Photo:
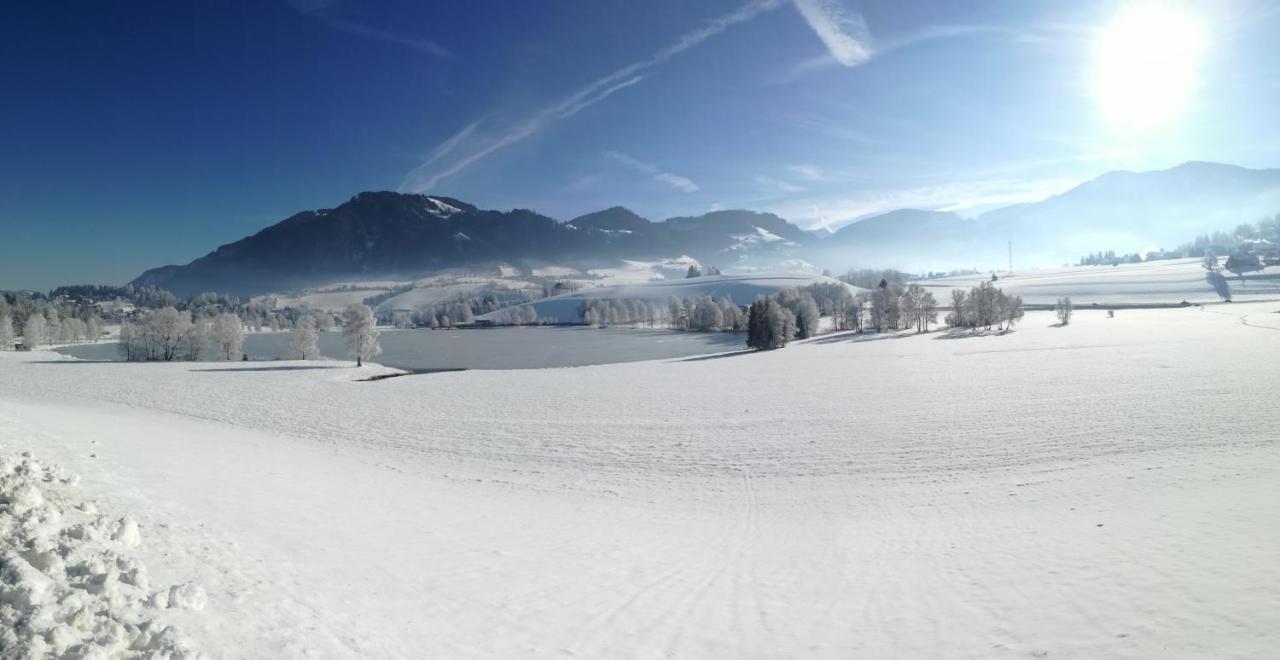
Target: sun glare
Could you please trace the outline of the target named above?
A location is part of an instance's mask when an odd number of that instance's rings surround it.
[[[1147,132],[1168,127],[1182,114],[1191,100],[1197,84],[1198,66],[1206,45],[1205,29],[1194,17],[1167,4],[1145,3],[1126,7],[1099,31],[1094,50],[1094,91],[1102,115],[1109,126],[1122,131]]]

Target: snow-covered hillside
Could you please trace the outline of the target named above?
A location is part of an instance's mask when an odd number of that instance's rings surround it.
[[[1239,276],[1222,269],[1223,279],[1215,285],[1198,259],[1182,259],[1111,266],[1083,266],[1053,269],[1017,271],[1012,275],[1000,273],[996,285],[1010,293],[1020,295],[1027,304],[1053,304],[1059,297],[1070,296],[1076,305],[1096,303],[1103,305],[1179,304],[1183,300],[1194,303],[1222,301],[1224,292],[1235,301],[1280,299],[1280,267],[1273,267]],[[990,274],[926,280],[919,283],[933,292],[940,303],[947,304],[952,288],[968,289],[990,279]]]
[[[820,275],[762,273],[762,274],[705,276],[696,278],[661,280],[614,285],[597,286],[528,303],[536,310],[539,319],[567,322],[582,321],[580,307],[583,299],[619,299],[626,298],[647,300],[665,304],[669,297],[686,298],[727,296],[739,305],[748,305],[760,295],[771,295],[781,291],[820,282],[839,283],[838,280]],[[503,310],[479,317],[483,319],[500,319],[510,311]],[[855,293],[859,290],[850,286]]]
[[[0,452],[27,452],[82,476],[73,502],[91,499],[112,520],[131,515],[142,541],[127,553],[148,568],[152,588],[193,583],[208,596],[203,610],[166,609],[161,615],[214,657],[1088,657],[1257,658],[1280,646],[1280,497],[1280,411],[1259,367],[1280,360],[1280,303],[1079,313],[1068,327],[1056,328],[1049,312],[1032,312],[1011,335],[829,335],[766,353],[562,369],[459,372],[355,382],[384,369],[329,362],[250,364],[109,364],[64,360],[49,352],[0,354]],[[6,552],[2,561],[31,575],[32,557]],[[27,608],[27,601],[3,596],[4,607]]]

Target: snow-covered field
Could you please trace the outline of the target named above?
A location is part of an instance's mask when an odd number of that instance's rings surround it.
[[[72,552],[111,553],[148,569],[147,598],[175,585],[185,587],[179,602],[204,608],[160,608],[127,583],[110,616],[174,629],[214,657],[709,657],[1252,658],[1273,656],[1280,644],[1280,410],[1267,372],[1280,360],[1280,302],[1197,308],[1078,312],[1070,327],[1056,328],[1048,312],[1031,312],[1014,333],[1002,336],[829,335],[768,353],[545,370],[459,372],[355,382],[386,369],[337,363],[110,364],[69,361],[51,353],[0,353],[0,455],[33,454],[32,483],[65,519],[48,514],[42,534],[102,517],[89,549],[71,542]],[[43,584],[29,556],[5,552],[4,574]],[[4,483],[0,515],[19,517],[30,502]],[[86,581],[69,571],[51,587],[59,594]],[[3,591],[0,601],[21,615],[29,601]],[[116,540],[114,524],[127,516],[138,527]]]
[[[1280,300],[1280,267],[1270,267],[1241,276],[1222,270],[1226,282],[1216,287],[1207,277],[1200,259],[1181,259],[1112,266],[1082,266],[1054,269],[1016,271],[1012,276],[1002,272],[996,285],[1013,294],[1020,295],[1026,304],[1053,304],[1059,297],[1070,296],[1075,304],[1123,305],[1144,304],[1169,305],[1185,301],[1196,303],[1222,301],[1224,292],[1237,302],[1255,300]],[[931,290],[942,304],[948,304],[951,288],[968,289],[990,278],[989,274],[920,281],[921,285]]]
[[[583,299],[620,299],[627,298],[651,301],[665,305],[669,297],[690,298],[709,296],[716,298],[727,296],[739,305],[748,305],[760,295],[772,295],[784,290],[811,285],[819,282],[840,283],[835,279],[819,275],[786,273],[763,273],[746,275],[725,275],[650,281],[611,285],[600,285],[570,293],[534,301],[525,305],[534,307],[540,319],[552,319],[562,322],[577,322],[583,320],[580,309]],[[500,319],[511,312],[505,310],[480,316],[481,319]],[[859,290],[846,284],[855,293]]]

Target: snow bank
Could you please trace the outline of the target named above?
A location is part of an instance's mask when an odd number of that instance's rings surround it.
[[[180,631],[157,621],[157,615],[166,607],[202,610],[206,599],[199,585],[188,584],[152,591],[146,569],[130,552],[142,542],[138,523],[129,516],[115,518],[98,514],[95,504],[78,498],[75,487],[79,478],[56,467],[42,464],[29,454],[0,456],[0,658],[54,657],[195,658],[204,657]]]

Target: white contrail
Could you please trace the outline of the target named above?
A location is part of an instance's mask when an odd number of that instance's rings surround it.
[[[426,161],[407,174],[400,187],[401,191],[422,192],[434,188],[441,180],[454,175],[478,161],[503,148],[532,136],[553,122],[570,116],[603,100],[615,92],[638,83],[645,77],[644,72],[722,32],[729,27],[749,20],[761,13],[781,6],[784,0],[753,0],[733,12],[716,18],[703,27],[683,35],[672,44],[655,52],[649,57],[617,70],[592,82],[564,98],[529,117],[508,127],[495,137],[475,136],[476,126],[474,122],[433,150],[432,154],[441,154],[435,159]],[[438,169],[427,167],[443,156],[456,151],[466,153],[447,165]],[[463,150],[464,143],[471,148]]]

